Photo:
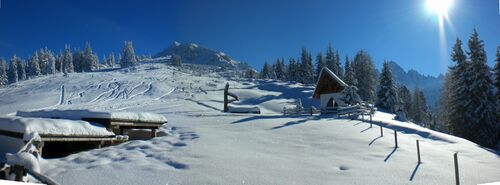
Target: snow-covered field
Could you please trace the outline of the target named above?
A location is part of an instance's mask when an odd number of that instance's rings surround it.
[[[60,159],[46,159],[41,162],[41,171],[62,184],[261,184],[454,184],[453,153],[458,151],[461,184],[473,184],[500,181],[500,160],[498,152],[486,150],[466,140],[425,129],[415,125],[391,120],[392,115],[377,113],[374,119],[390,123],[384,130],[384,137],[380,137],[380,127],[369,128],[369,123],[356,120],[338,119],[327,116],[285,116],[281,114],[283,107],[296,98],[302,98],[305,107],[319,104],[310,98],[314,87],[282,82],[231,80],[209,71],[180,70],[169,65],[148,63],[138,66],[136,70],[114,70],[77,74],[47,76],[15,84],[0,90],[0,115],[13,114],[18,110],[72,108],[80,108],[109,111],[146,111],[164,115],[170,122],[161,128],[157,138],[146,140],[136,140],[109,147],[78,153]],[[226,82],[230,83],[230,90],[240,97],[239,105],[258,105],[263,114],[234,114],[222,113],[223,88]],[[418,165],[415,142],[420,139],[422,164]],[[394,136],[392,129],[398,129],[399,148],[394,149]]]

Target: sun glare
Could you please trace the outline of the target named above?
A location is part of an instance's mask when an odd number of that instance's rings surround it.
[[[453,3],[453,0],[427,0],[426,3],[427,10],[438,15],[440,17],[447,16],[449,10]]]

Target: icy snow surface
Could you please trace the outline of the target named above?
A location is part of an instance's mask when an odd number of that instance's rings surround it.
[[[458,152],[460,168],[460,179],[462,184],[473,184],[500,181],[500,159],[497,152],[488,150],[466,140],[429,130],[410,123],[405,123],[392,120],[392,115],[377,112],[374,119],[384,121],[384,136],[380,138],[380,130],[377,124],[370,128],[369,123],[355,120],[339,119],[328,116],[285,116],[280,113],[285,106],[301,97],[305,108],[319,104],[310,98],[314,87],[284,82],[226,79],[211,71],[195,71],[175,68],[161,64],[143,64],[132,70],[109,70],[80,74],[70,74],[67,78],[60,75],[45,76],[16,84],[0,90],[0,114],[11,114],[19,110],[62,109],[91,109],[97,111],[135,111],[152,112],[165,116],[170,121],[160,128],[157,138],[146,140],[133,140],[114,146],[73,154],[63,158],[41,160],[40,170],[62,184],[170,184],[316,184],[454,184],[453,153]],[[223,89],[226,82],[230,82],[230,91],[238,95],[240,101],[234,102],[235,106],[259,106],[262,115],[223,113]],[[415,142],[418,138],[420,141],[422,164],[417,164],[416,147]],[[394,149],[394,136],[392,129],[398,130],[399,148]],[[65,88],[64,101],[59,103],[62,84]]]
[[[102,118],[124,120],[132,121],[153,122],[167,122],[167,119],[163,116],[158,114],[145,112],[113,112],[95,111],[83,109],[75,110],[70,109],[68,110],[49,110],[27,111],[17,111],[16,115],[24,117],[31,117],[54,118],[59,118],[76,120],[80,120],[83,118]]]

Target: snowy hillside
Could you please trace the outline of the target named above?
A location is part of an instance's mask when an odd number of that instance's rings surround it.
[[[222,52],[213,50],[202,46],[200,46],[194,43],[188,43],[182,44],[178,42],[174,42],[170,47],[162,51],[154,56],[154,58],[168,57],[170,56],[177,55],[181,57],[183,63],[200,64],[206,65],[225,66],[225,67],[229,66],[234,67],[241,66],[243,64],[230,58],[229,56]]]
[[[500,181],[500,158],[498,152],[484,149],[469,141],[429,130],[416,125],[392,120],[393,115],[378,112],[373,120],[386,122],[383,138],[377,125],[370,129],[368,122],[345,119],[336,119],[330,116],[285,116],[281,113],[284,106],[298,98],[302,99],[305,107],[319,105],[311,97],[314,86],[272,81],[251,81],[225,78],[214,70],[199,68],[177,68],[159,63],[145,63],[131,70],[125,69],[106,70],[88,73],[72,73],[67,77],[60,75],[50,75],[13,84],[0,90],[0,115],[11,114],[18,110],[68,108],[82,108],[98,110],[129,111],[146,111],[163,115],[170,121],[160,129],[157,138],[146,140],[133,140],[114,146],[73,154],[66,157],[41,161],[41,171],[62,184],[450,184],[454,184],[453,153],[458,152],[461,184],[473,184]],[[223,88],[227,81],[230,85],[230,91],[238,95],[240,99],[236,105],[258,105],[262,111],[261,115],[222,113]],[[421,143],[422,164],[417,164],[415,142],[418,138]],[[394,136],[392,129],[398,130],[399,148],[394,149]],[[173,47],[189,48],[190,44]]]

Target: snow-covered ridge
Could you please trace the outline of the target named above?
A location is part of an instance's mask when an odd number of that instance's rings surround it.
[[[223,66],[228,67],[226,66],[236,67],[240,66],[241,62],[234,60],[227,55],[222,52],[213,50],[206,47],[200,46],[194,43],[188,43],[182,44],[178,42],[174,42],[170,47],[160,52],[153,57],[155,58],[166,57],[168,56],[177,55],[181,57],[183,63],[187,63],[208,65]]]

